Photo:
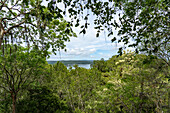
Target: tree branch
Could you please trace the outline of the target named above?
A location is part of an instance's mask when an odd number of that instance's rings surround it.
[[[9,11],[9,13],[10,11],[13,16],[14,14],[14,18],[16,16],[7,5],[5,6]]]
[[[16,6],[20,0],[15,1],[17,2],[12,6],[12,8]]]
[[[0,88],[2,88],[6,90],[7,91],[9,91],[7,88],[1,85],[0,84]]]
[[[17,75],[17,77],[16,84],[18,81],[20,77],[21,80],[21,75],[23,75],[24,74],[26,70],[25,66],[23,66],[22,70],[21,68],[21,73]],[[19,82],[20,82],[20,81],[19,80]],[[18,82],[18,84],[19,84],[19,83]],[[19,86],[18,87],[19,89]]]
[[[1,11],[2,7],[4,7],[4,5],[7,0],[3,1],[5,2],[1,1],[2,5],[1,4],[0,9]]]
[[[14,28],[18,27],[24,23],[25,23],[25,20],[23,21],[22,22],[11,27],[7,29],[6,33],[9,33],[10,30]]]
[[[1,19],[3,22],[6,18],[6,20],[13,20],[20,16],[22,14],[19,14],[17,15],[13,18],[8,18],[6,17]]]

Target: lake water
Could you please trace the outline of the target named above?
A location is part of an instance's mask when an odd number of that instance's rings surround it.
[[[88,69],[92,68],[91,67],[91,64],[78,64],[77,63],[78,67],[82,67]],[[73,65],[74,67],[74,64],[71,64],[67,65],[68,70],[71,65],[72,69],[74,69]]]
[[[79,66],[77,67],[82,67],[88,69],[90,69],[92,64],[93,64],[93,60],[61,60],[63,61],[59,61],[62,62],[68,69],[70,66],[74,69],[73,65],[74,66],[76,64]],[[46,61],[50,64],[54,64],[58,61]]]

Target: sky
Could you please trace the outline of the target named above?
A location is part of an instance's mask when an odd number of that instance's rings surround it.
[[[107,31],[106,29],[104,33],[103,31],[97,39],[96,34],[97,31],[94,29],[94,25],[92,20],[95,18],[94,16],[90,14],[90,16],[88,22],[90,25],[87,30],[85,35],[81,34],[79,34],[80,30],[80,28],[73,28],[73,31],[77,34],[77,38],[73,37],[70,38],[70,42],[65,42],[66,46],[67,52],[63,51],[58,52],[57,55],[51,55],[49,59],[46,60],[100,60],[101,58],[105,58],[103,59],[107,60],[113,56],[113,55],[117,55],[118,49],[119,47],[123,46],[123,43],[112,43],[111,40],[113,37],[117,37],[118,38],[116,29],[114,32],[114,35],[107,37]],[[70,20],[70,18],[66,16],[63,18],[66,20]],[[117,15],[116,17],[115,15],[114,19],[119,20]],[[61,6],[60,4],[61,9],[63,8],[62,4]],[[83,25],[83,20],[82,23]],[[81,23],[80,24],[81,26]]]
[[[67,52],[61,51],[56,54],[58,55],[51,55],[49,60],[99,60],[102,58],[104,58],[106,61],[114,55],[116,55],[119,47],[123,46],[123,43],[112,43],[111,40],[115,35],[116,37],[117,31],[115,31],[114,36],[109,37],[107,37],[107,34],[103,32],[103,34],[102,32],[98,38],[96,36],[96,30],[95,30],[93,25],[91,25],[87,30],[86,34],[85,35],[81,34],[79,34],[79,30],[78,30],[75,28],[72,30],[76,31],[77,35],[77,39],[76,37],[72,37],[70,38],[70,42],[67,42],[65,43],[66,45]]]

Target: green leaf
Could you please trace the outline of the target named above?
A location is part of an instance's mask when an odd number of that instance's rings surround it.
[[[114,39],[111,39],[112,42],[116,41],[116,37],[112,38]]]
[[[97,32],[96,37],[99,37],[99,33],[98,34]]]

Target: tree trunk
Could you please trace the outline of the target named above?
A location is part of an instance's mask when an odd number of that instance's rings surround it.
[[[168,112],[170,113],[170,89],[168,89]]]
[[[1,29],[0,28],[0,50],[1,48],[2,43],[3,33]]]
[[[16,109],[16,94],[14,94],[16,93],[12,94],[12,103],[13,101],[12,108],[12,113],[15,113]]]
[[[0,48],[1,50],[2,41],[3,43],[4,30],[2,23],[2,21],[0,21]]]

